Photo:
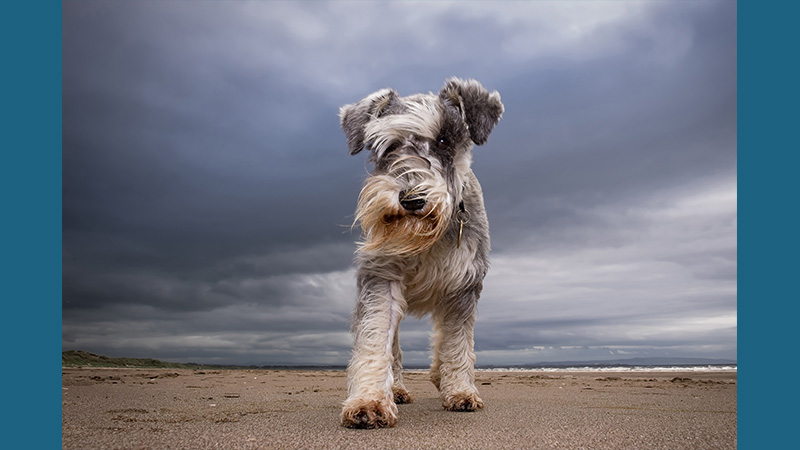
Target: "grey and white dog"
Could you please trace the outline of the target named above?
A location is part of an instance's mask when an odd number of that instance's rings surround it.
[[[357,103],[344,106],[339,113],[351,155],[368,148],[375,169],[365,181],[358,200],[354,223],[360,224],[363,234],[356,253],[358,297],[353,320],[354,349],[348,368],[348,398],[343,404],[341,419],[343,426],[359,428],[392,427],[397,421],[397,403],[410,403],[412,399],[403,383],[401,350],[398,339],[398,325],[406,313],[420,317],[431,314],[433,325],[431,379],[439,391],[445,409],[455,411],[473,411],[484,407],[474,383],[474,351],[473,328],[478,300],[488,268],[489,232],[481,187],[471,169],[472,144],[483,145],[504,111],[498,92],[488,92],[478,81],[450,78],[440,92],[401,97],[391,88],[377,91]]]

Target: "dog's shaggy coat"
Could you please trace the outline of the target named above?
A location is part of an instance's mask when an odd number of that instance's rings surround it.
[[[340,117],[351,155],[368,148],[374,169],[366,180],[359,196],[355,219],[363,231],[356,255],[358,295],[352,327],[354,339],[353,355],[348,367],[348,399],[344,402],[341,418],[343,426],[359,428],[393,427],[397,420],[397,404],[412,401],[402,379],[402,355],[398,337],[398,326],[406,313],[420,317],[430,314],[433,325],[431,379],[438,389],[445,409],[456,411],[472,411],[484,407],[474,383],[473,325],[483,280],[488,270],[489,231],[481,187],[471,169],[471,148],[485,143],[504,110],[498,92],[488,92],[477,80],[448,79],[438,94],[423,94],[401,97],[391,89],[380,90],[358,102],[341,108]]]

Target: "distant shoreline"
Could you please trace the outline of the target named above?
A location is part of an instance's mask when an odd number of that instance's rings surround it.
[[[576,371],[715,371],[736,371],[737,365],[736,361],[696,358],[632,358],[607,361],[571,361],[505,365],[477,365],[476,370],[493,371],[519,371],[538,370],[553,371],[557,370]],[[62,351],[62,367],[154,368],[252,370],[296,370],[337,371],[346,369],[346,365],[238,365],[164,362],[153,358],[113,358],[79,350]],[[420,371],[429,369],[427,365],[412,365],[404,367],[410,371]]]
[[[579,366],[551,367],[530,367],[526,368],[512,367],[476,367],[476,372],[495,373],[524,373],[528,372],[563,373],[681,373],[738,373],[736,365],[722,365],[720,366],[632,366],[626,367],[618,366],[596,367]],[[237,371],[270,371],[301,372],[342,372],[346,371],[346,366],[200,366],[188,368],[182,367],[114,366],[70,365],[63,365],[62,369],[106,369],[110,370],[119,369],[164,370],[184,370],[205,371],[214,370]],[[425,367],[404,368],[404,373],[427,373],[429,369]]]

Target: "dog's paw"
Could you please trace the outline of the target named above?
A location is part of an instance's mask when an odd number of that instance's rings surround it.
[[[413,402],[413,398],[406,389],[399,387],[393,387],[394,402],[397,404],[407,404]]]
[[[476,393],[456,393],[458,394],[447,396],[443,401],[443,408],[450,411],[469,412],[475,411],[484,408],[484,403]]]
[[[341,418],[341,422],[343,426],[350,428],[373,429],[378,428],[393,427],[396,423],[397,417],[394,404],[388,405],[387,402],[374,400],[361,400],[363,401],[347,402],[342,411]]]

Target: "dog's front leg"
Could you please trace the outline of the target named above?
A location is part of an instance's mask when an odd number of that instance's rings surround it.
[[[399,326],[395,331],[393,345],[393,364],[392,369],[394,380],[393,391],[395,404],[403,404],[412,403],[413,399],[404,385],[403,380],[402,351],[399,342]]]
[[[483,408],[483,403],[474,384],[474,366],[475,362],[473,328],[475,320],[478,293],[470,293],[461,298],[439,304],[434,314],[434,362],[431,369],[431,378],[439,390],[444,408],[453,411],[473,411]]]
[[[359,296],[353,326],[354,344],[353,355],[347,369],[348,385],[348,399],[344,402],[341,417],[343,426],[358,428],[377,428],[394,426],[397,420],[397,407],[394,400],[393,354],[394,340],[397,328],[404,314],[405,306],[401,284],[396,281],[387,281],[359,275]]]

